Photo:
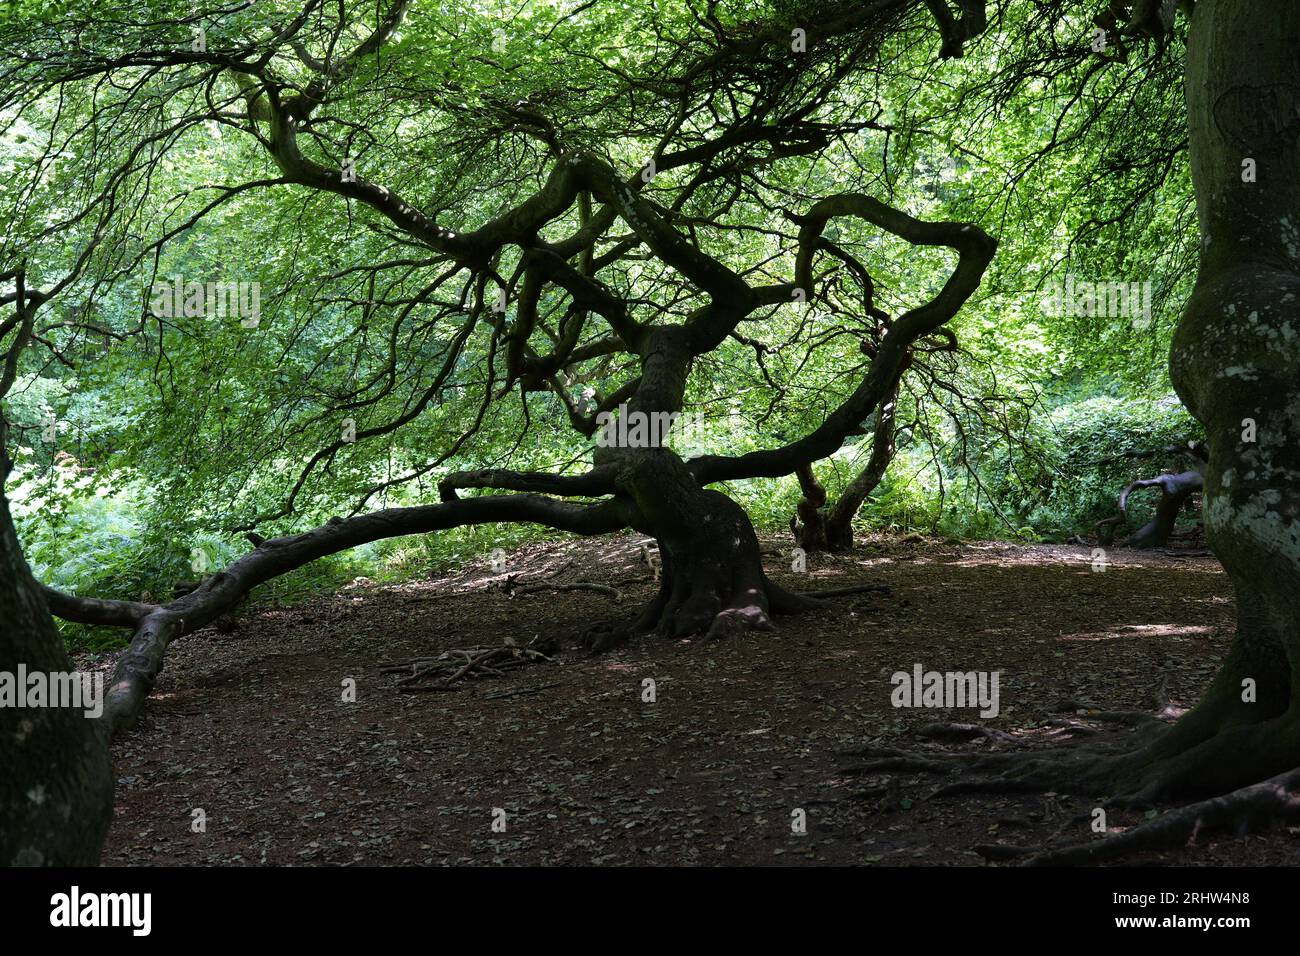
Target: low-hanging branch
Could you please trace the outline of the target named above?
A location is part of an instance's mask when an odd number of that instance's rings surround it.
[[[58,616],[78,623],[134,627],[132,644],[121,654],[107,688],[101,725],[108,737],[133,724],[158,674],[167,646],[177,638],[201,628],[235,607],[244,595],[257,586],[322,557],[381,539],[494,522],[531,522],[578,534],[595,535],[617,531],[630,523],[625,503],[615,499],[588,506],[532,495],[505,495],[473,498],[429,505],[390,509],[330,522],[303,534],[264,540],[255,550],[205,581],[198,589],[164,605],[73,597],[46,587],[47,603]]]

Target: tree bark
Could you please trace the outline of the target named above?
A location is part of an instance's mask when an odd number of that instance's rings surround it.
[[[828,498],[827,491],[817,478],[811,463],[800,466],[795,472],[802,495],[790,524],[797,547],[809,553],[831,550],[827,539],[826,516],[823,510]]]
[[[0,706],[0,751],[4,752],[0,775],[0,865],[80,866],[97,864],[112,813],[113,784],[108,750],[93,721],[80,709],[47,706],[27,708]],[[20,663],[28,673],[69,672],[73,669],[41,594],[20,549],[5,498],[0,491],[0,671],[16,676]]]

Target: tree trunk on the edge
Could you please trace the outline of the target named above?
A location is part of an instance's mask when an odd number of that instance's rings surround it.
[[[97,862],[111,817],[113,789],[108,748],[83,710],[64,707],[17,708],[0,705],[0,866],[31,865],[91,865]],[[0,671],[16,676],[20,662],[28,672],[69,672],[72,667],[39,589],[22,554],[4,497],[0,492]]]
[[[1176,332],[1171,353],[1171,375],[1181,397],[1208,433],[1204,520],[1208,541],[1234,585],[1238,616],[1236,638],[1223,667],[1200,704],[1156,743],[1146,757],[1158,759],[1158,792],[1225,791],[1300,765],[1300,585],[1300,246],[1300,5],[1272,0],[1201,0],[1193,10],[1186,79],[1190,124],[1190,152],[1201,227],[1201,261],[1197,284]],[[1254,681],[1256,702],[1243,701],[1245,681]],[[1257,182],[1242,181],[1252,166]]]

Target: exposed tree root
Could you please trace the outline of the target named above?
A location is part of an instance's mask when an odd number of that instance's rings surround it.
[[[937,757],[925,757],[909,751],[892,748],[871,747],[839,754],[845,757],[866,757],[873,758],[864,763],[851,765],[841,768],[841,772],[847,775],[866,775],[894,771],[906,771],[939,775],[946,775],[959,767],[963,759],[973,759],[973,755],[944,754]]]
[[[1172,810],[1151,821],[1112,836],[1032,855],[1024,865],[1077,865],[1111,861],[1142,850],[1182,847],[1195,840],[1203,831],[1228,830],[1239,835],[1263,830],[1278,824],[1300,820],[1300,769],[1295,769],[1230,793]]]
[[[1055,865],[1102,862],[1148,848],[1181,846],[1204,830],[1227,829],[1237,833],[1252,832],[1279,822],[1300,819],[1300,717],[1290,710],[1273,717],[1261,709],[1247,719],[1223,708],[1213,688],[1202,707],[1174,725],[1146,714],[1083,710],[1087,716],[1139,727],[1135,732],[1102,746],[1042,748],[995,753],[946,753],[935,756],[876,746],[853,752],[853,756],[871,758],[844,771],[849,774],[920,773],[953,777],[930,794],[928,800],[974,793],[1075,793],[1099,799],[1101,807],[1144,808],[1200,793],[1216,794],[1208,799],[1179,808],[1118,835],[1055,850],[998,845],[975,848],[988,859],[1025,859],[1026,864]],[[993,739],[1001,743],[1024,742],[1009,734],[969,725],[940,723],[925,726],[917,733],[930,738]],[[1162,693],[1156,692],[1162,716],[1173,712]],[[1251,777],[1268,777],[1260,784]]]
[[[787,591],[762,574],[760,586],[742,588],[730,595],[722,607],[724,586],[711,581],[701,588],[698,581],[683,582],[679,576],[674,580],[671,562],[668,573],[661,579],[661,590],[637,619],[605,621],[592,625],[579,637],[579,642],[592,653],[601,653],[644,635],[681,638],[702,636],[706,640],[721,639],[755,631],[771,632],[778,629],[771,619],[771,614],[795,614],[825,606],[822,599],[874,591],[889,593],[885,585],[864,585],[819,592],[801,593]]]
[[[652,634],[662,637],[716,639],[732,637],[751,631],[775,631],[776,627],[769,616],[770,607],[766,598],[760,598],[752,591],[733,596],[723,608],[716,597],[696,601],[694,607],[686,606],[681,598],[675,601],[665,596],[662,588],[660,594],[634,621],[618,620],[597,623],[588,628],[580,637],[580,643],[594,655],[622,645],[637,637]],[[781,603],[782,610],[791,607],[791,603]],[[790,599],[800,600],[797,595],[788,595]]]

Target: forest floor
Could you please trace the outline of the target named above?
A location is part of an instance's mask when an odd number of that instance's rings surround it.
[[[140,725],[115,743],[116,807],[105,864],[767,864],[984,865],[977,844],[1060,846],[1089,840],[1092,799],[984,794],[927,800],[939,781],[913,774],[854,776],[849,751],[867,744],[938,750],[914,731],[937,720],[977,723],[1008,732],[1031,746],[1068,746],[1062,729],[1046,725],[1067,697],[1103,709],[1143,709],[1158,682],[1174,705],[1190,706],[1217,667],[1233,629],[1230,587],[1213,557],[1111,550],[1105,571],[1093,570],[1089,548],[872,539],[848,556],[811,555],[807,574],[790,573],[789,536],[764,538],[769,574],[789,588],[809,591],[878,582],[891,590],[832,600],[827,608],[777,620],[781,630],[710,643],[645,639],[592,658],[575,640],[592,622],[632,614],[656,589],[636,537],[536,545],[511,554],[499,575],[482,562],[457,574],[392,586],[362,581],[292,608],[249,608],[231,634],[206,628],[175,643]],[[528,642],[538,635],[562,640],[552,662],[541,661],[446,692],[403,693],[382,665],[456,649]],[[895,709],[890,674],[924,670],[999,671],[1000,714],[984,722],[975,710]],[[1259,837],[1205,836],[1185,850],[1138,855],[1129,862],[1188,864],[1300,864],[1300,827]],[[614,587],[622,598],[584,589],[510,594],[502,585],[590,582]],[[1141,822],[1141,814],[1111,811],[1111,830]],[[1005,747],[985,742],[947,745],[961,751]],[[806,815],[806,835],[791,832],[797,809]],[[1069,713],[1075,722],[1113,733],[1115,728]],[[343,701],[347,679],[356,680],[356,702]]]

